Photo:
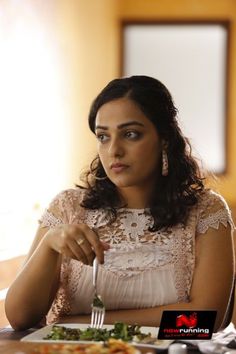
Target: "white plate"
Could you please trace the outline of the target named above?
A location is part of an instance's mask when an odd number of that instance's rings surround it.
[[[22,338],[21,341],[28,342],[54,343],[62,343],[79,344],[77,343],[86,344],[93,343],[95,342],[89,341],[76,341],[58,340],[44,339],[50,332],[53,326],[54,325],[50,325],[42,328]],[[156,344],[136,343],[132,343],[137,347],[147,347],[161,349],[165,349],[174,341],[172,340],[158,340],[154,343]],[[151,333],[151,337],[157,338],[159,328],[157,327],[143,327],[145,326],[141,327],[141,331],[144,333]],[[63,324],[57,324],[55,325],[62,326],[69,328],[77,328],[84,329],[88,328],[88,324],[70,323],[67,323]],[[103,325],[103,329],[104,328],[110,329],[114,327],[113,325]]]

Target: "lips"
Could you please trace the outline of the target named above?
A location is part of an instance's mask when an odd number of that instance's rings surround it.
[[[112,163],[110,167],[114,172],[118,173],[121,172],[129,167],[130,166],[120,163],[114,163],[113,164]]]

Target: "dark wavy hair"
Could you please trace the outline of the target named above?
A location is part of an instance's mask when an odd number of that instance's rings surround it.
[[[167,144],[167,152],[169,167],[169,171],[168,176],[158,176],[157,181],[150,206],[150,211],[154,221],[151,231],[154,231],[181,223],[185,224],[189,211],[189,209],[198,202],[199,196],[204,187],[203,180],[203,176],[196,161],[191,154],[191,147],[187,138],[183,136],[176,119],[177,111],[170,93],[166,87],[158,80],[147,76],[131,76],[131,77],[115,79],[110,82],[100,93],[92,103],[89,114],[89,126],[92,132],[95,133],[95,122],[97,113],[100,107],[110,101],[125,97],[133,101],[153,124],[157,130],[159,135]],[[92,161],[90,170],[82,176],[82,180],[86,182],[86,187],[84,196],[81,206],[91,209],[103,208],[108,211],[111,217],[111,223],[116,217],[116,210],[121,206],[118,192],[116,187],[108,178],[104,179],[96,179],[106,176],[105,172],[98,156]]]

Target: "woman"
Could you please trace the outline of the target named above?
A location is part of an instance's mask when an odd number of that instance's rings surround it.
[[[96,255],[101,264],[98,279],[98,288],[106,307],[105,324],[120,321],[158,327],[163,310],[180,310],[217,309],[216,329],[225,325],[233,283],[234,273],[232,235],[233,225],[229,209],[221,196],[204,187],[203,180],[198,167],[192,156],[188,141],[183,136],[176,120],[176,110],[170,94],[164,85],[156,79],[144,76],[133,76],[112,81],[105,87],[92,104],[89,116],[89,125],[97,140],[98,155],[86,176],[86,188],[79,187],[60,193],[53,201],[40,220],[39,228],[23,269],[10,288],[6,300],[6,313],[11,324],[16,329],[24,329],[35,325],[48,315],[48,323],[60,319],[76,322],[89,322],[93,295],[92,278],[92,261]]]

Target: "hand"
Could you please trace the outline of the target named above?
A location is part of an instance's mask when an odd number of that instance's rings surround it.
[[[104,263],[104,251],[109,249],[109,245],[106,243],[100,241],[98,235],[90,228],[85,224],[66,224],[60,225],[48,230],[43,239],[42,242],[46,243],[49,247],[60,254],[67,256],[74,259],[78,260],[87,265],[92,265],[93,260],[96,254],[98,259],[99,263]]]

